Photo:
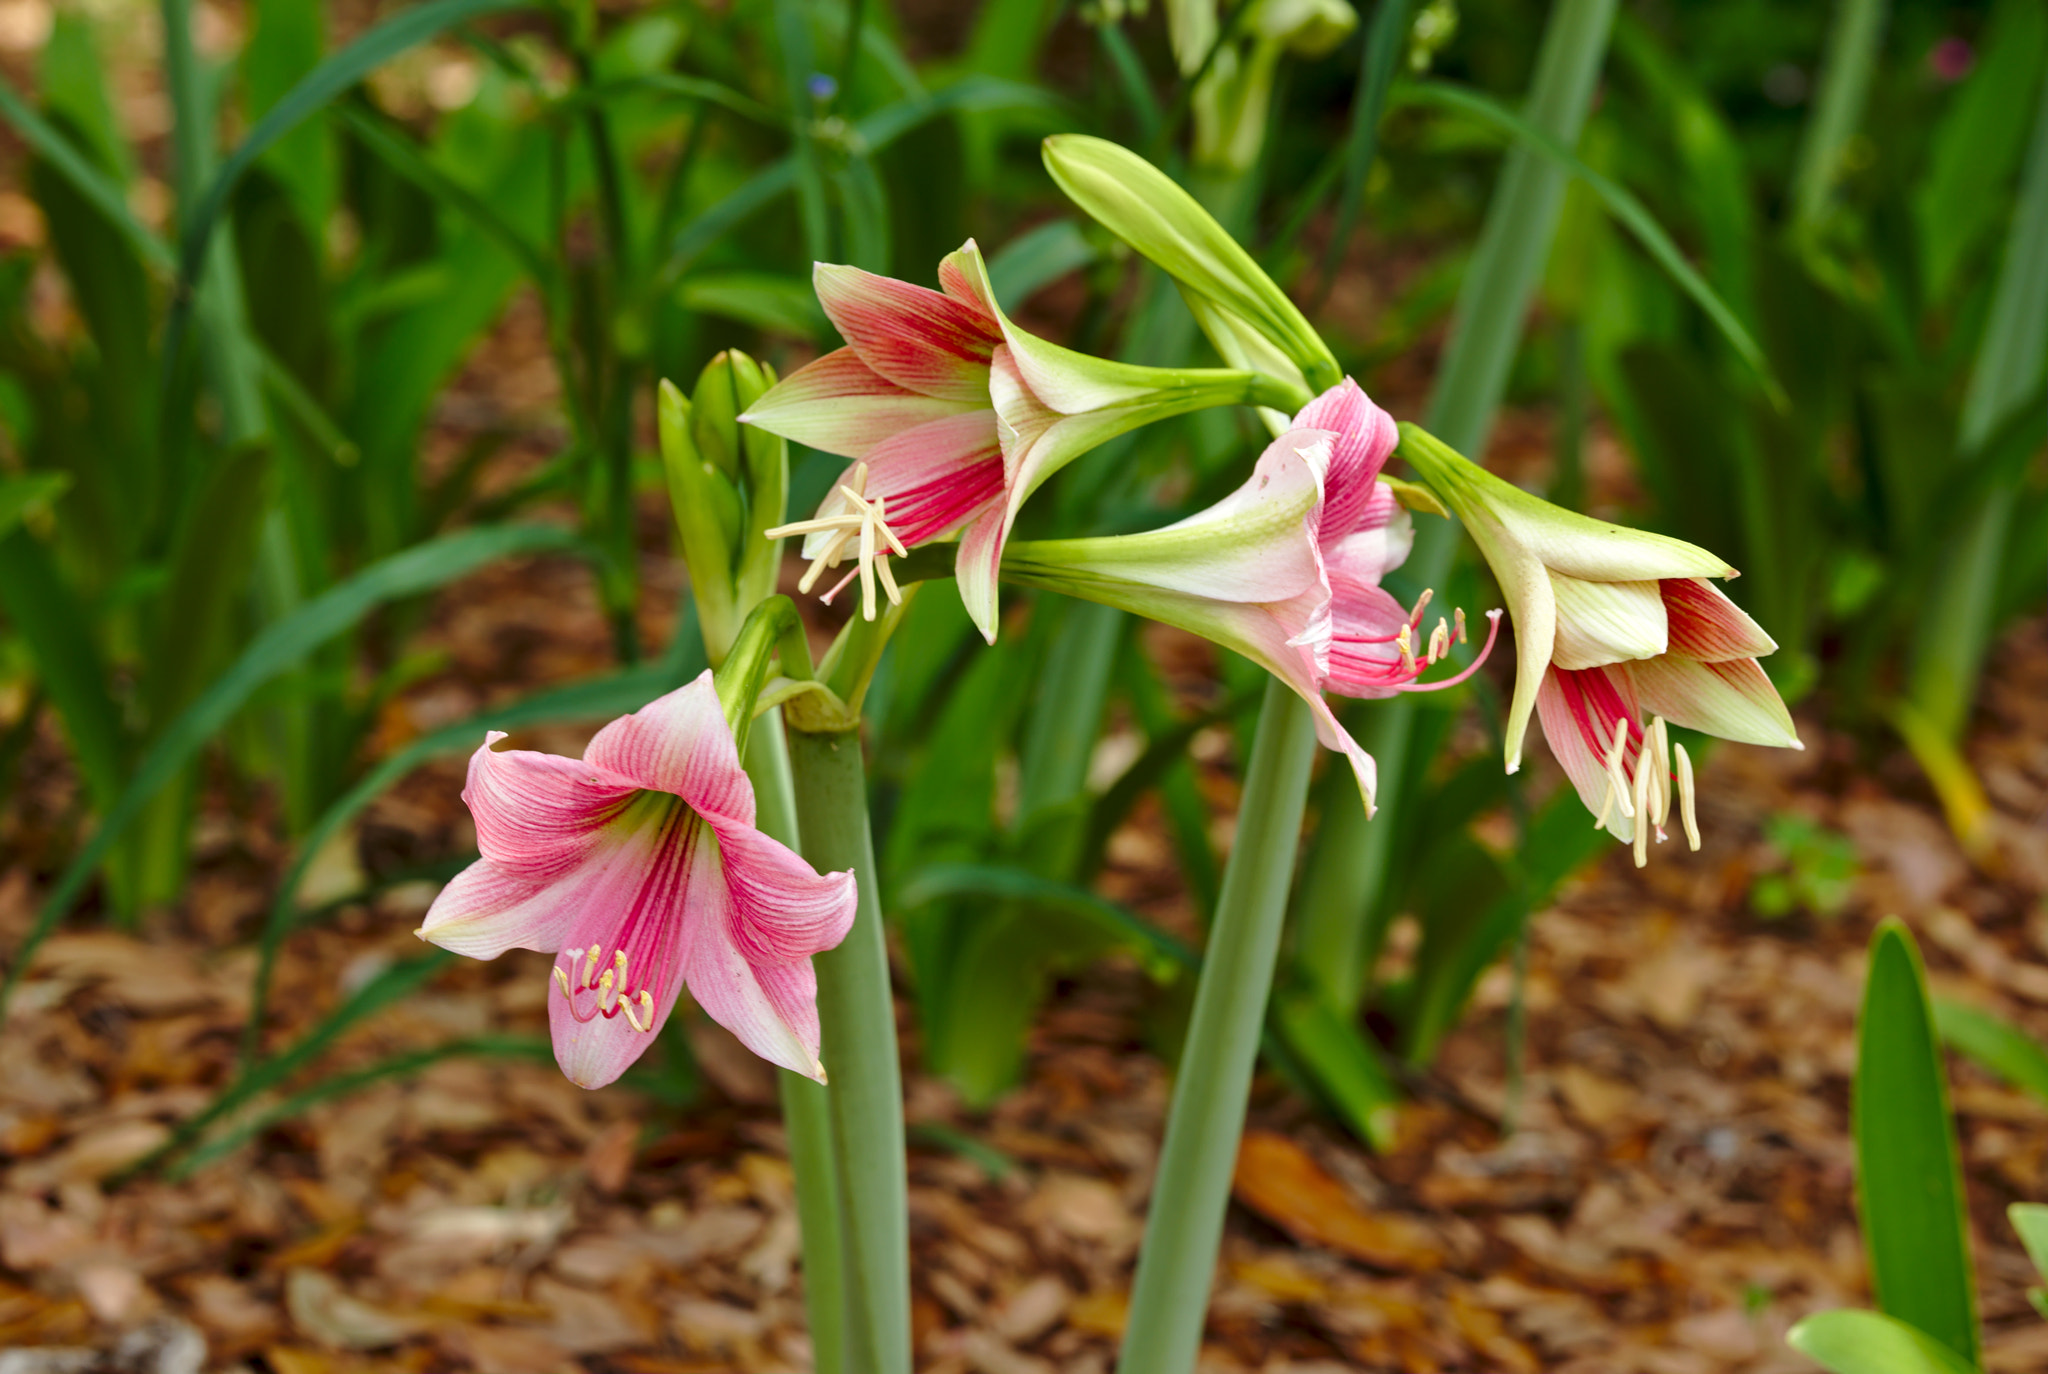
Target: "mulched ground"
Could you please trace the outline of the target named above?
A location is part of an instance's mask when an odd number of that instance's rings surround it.
[[[1996,662],[1970,754],[1998,810],[1993,852],[1974,869],[1952,842],[1910,762],[1802,722],[1806,754],[1723,748],[1705,775],[1703,853],[1661,851],[1639,872],[1618,847],[1535,920],[1527,987],[1528,1071],[1513,1091],[1504,1046],[1511,979],[1495,969],[1386,1157],[1373,1157],[1262,1078],[1209,1325],[1205,1370],[1578,1370],[1676,1374],[1810,1368],[1781,1338],[1802,1313],[1869,1300],[1854,1218],[1847,1099],[1865,943],[1879,914],[1904,914],[1925,946],[1938,989],[2048,1030],[2048,622],[2012,634]],[[696,1105],[678,1112],[626,1091],[581,1092],[547,1065],[461,1058],[314,1108],[185,1181],[108,1182],[225,1081],[246,1007],[252,926],[284,857],[261,805],[209,800],[190,899],[135,939],[82,925],[46,946],[15,1004],[0,1065],[0,1344],[0,1370],[477,1370],[492,1374],[806,1369],[795,1211],[769,1071],[700,1014],[678,1012],[708,1084]],[[989,1114],[973,1115],[909,1064],[913,1152],[916,1321],[923,1368],[948,1374],[1089,1374],[1110,1369],[1156,1156],[1169,1079],[1144,1045],[1147,987],[1138,969],[1109,964],[1064,985],[1035,1030],[1028,1083]],[[604,631],[582,572],[541,560],[474,579],[447,598],[428,637],[450,667],[391,708],[380,747],[605,660]],[[1960,1062],[1954,1068],[1992,1371],[2048,1366],[2048,1330],[2026,1307],[2029,1270],[2001,1215],[2007,1202],[2048,1194],[2048,1109]],[[459,1036],[544,1031],[545,958],[467,964],[349,1035],[324,1063],[335,1072]],[[417,944],[410,934],[434,887],[410,882],[296,937],[281,970],[275,1047]],[[1764,921],[1745,906],[1756,876],[1784,865],[1760,829],[1772,813],[1796,813],[1848,835],[1861,862],[1841,915]],[[25,929],[73,790],[53,738],[39,744],[0,820],[0,941]],[[369,812],[355,862],[388,873],[468,843],[453,762],[424,769]],[[1114,887],[1175,905],[1169,848],[1140,821],[1112,846]],[[580,733],[549,729],[519,742],[574,753]],[[661,600],[672,605],[674,570],[650,557]],[[345,861],[326,879],[345,892],[361,873]],[[990,1149],[941,1148],[947,1130]]]

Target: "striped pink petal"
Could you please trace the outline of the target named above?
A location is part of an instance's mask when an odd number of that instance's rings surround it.
[[[1668,616],[1669,651],[1700,661],[1720,661],[1767,656],[1779,647],[1757,623],[1738,608],[1722,591],[1706,580],[1697,578],[1671,578],[1660,581],[1659,590]]]
[[[819,263],[814,269],[814,285],[825,312],[862,361],[885,379],[927,397],[970,403],[986,403],[988,361],[991,349],[1002,337],[994,319],[975,307],[942,293],[847,266]]]
[[[462,797],[475,819],[479,852],[499,870],[510,877],[539,881],[557,876],[581,863],[600,842],[604,833],[637,792],[640,784],[607,768],[567,758],[524,750],[496,751],[490,747],[506,734],[494,730],[472,757]]]
[[[751,783],[742,769],[708,669],[690,683],[603,727],[585,750],[584,761],[628,779],[640,787],[675,794],[697,810],[714,812],[751,826],[754,818],[754,801]]]
[[[1536,695],[1536,710],[1547,743],[1590,812],[1600,815],[1610,783],[1603,764],[1615,737],[1617,720],[1628,721],[1628,738],[1621,762],[1625,777],[1633,778],[1637,757],[1645,741],[1641,710],[1629,672],[1628,667],[1599,667],[1577,671],[1552,668],[1545,673]],[[1607,812],[1607,829],[1625,842],[1634,837],[1634,822],[1616,807]]]
[[[858,460],[891,438],[930,422],[986,409],[986,396],[972,402],[928,397],[901,387],[874,372],[852,348],[840,348],[799,369],[760,397],[740,418],[768,432],[835,454]]]
[[[931,421],[895,436],[869,452],[867,495],[885,497],[888,525],[907,546],[915,546],[950,532],[1001,496],[1003,489],[1003,461],[994,413],[986,408]]]
[[[1376,481],[1398,442],[1398,430],[1390,415],[1370,400],[1357,383],[1348,377],[1310,402],[1294,419],[1294,427],[1327,431],[1335,435],[1325,485],[1325,497],[1321,528],[1325,544],[1349,535],[1368,519],[1368,507],[1378,498],[1392,504],[1392,494]]]

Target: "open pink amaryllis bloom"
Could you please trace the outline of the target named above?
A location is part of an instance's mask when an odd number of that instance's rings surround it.
[[[1275,384],[1250,372],[1152,369],[1098,359],[1052,344],[1014,326],[998,306],[980,251],[972,240],[940,263],[938,291],[844,266],[817,263],[813,280],[821,305],[848,344],[790,375],[756,401],[740,419],[776,434],[856,461],[811,518],[768,532],[805,535],[804,556],[814,561],[802,585],[807,592],[826,569],[852,557],[863,577],[865,612],[873,618],[873,586],[868,566],[901,550],[959,533],[956,577],[970,615],[991,643],[996,636],[997,574],[1005,541],[1024,500],[1060,467],[1111,438],[1156,419],[1214,405],[1243,403]]]
[[[549,999],[556,1060],[570,1080],[590,1089],[613,1081],[652,1043],[686,984],[699,1005],[764,1060],[823,1081],[812,955],[840,943],[856,915],[854,873],[818,874],[791,850],[756,829],[754,794],[707,670],[697,680],[602,728],[580,759],[491,747],[503,733],[492,731],[472,759],[463,798],[474,816],[481,858],[451,881],[432,905],[418,935],[456,953],[488,960],[513,947],[557,953]]]
[[[1141,535],[1014,543],[1002,570],[1012,580],[1102,602],[1190,630],[1255,660],[1309,702],[1322,744],[1346,755],[1371,813],[1377,767],[1331,712],[1321,693],[1371,697],[1446,687],[1466,678],[1491,649],[1493,633],[1473,663],[1454,676],[1424,683],[1421,678],[1464,634],[1463,614],[1420,635],[1427,593],[1411,611],[1380,587],[1382,577],[1406,559],[1413,527],[1379,474],[1397,439],[1393,421],[1348,378],[1311,402],[1261,456],[1250,479],[1231,496],[1179,523]]]
[[[1459,516],[1486,558],[1511,607],[1517,651],[1517,677],[1505,734],[1506,767],[1515,772],[1531,714],[1540,718],[1546,740],[1596,820],[1623,841],[1634,841],[1637,864],[1645,863],[1650,833],[1662,840],[1675,775],[1689,842],[1698,849],[1691,764],[1682,746],[1672,747],[1664,721],[1743,743],[1803,748],[1782,699],[1757,661],[1778,646],[1710,580],[1737,575],[1724,559],[1685,541],[1611,524],[1555,507],[1489,473],[1414,426],[1402,426],[1400,450]]]

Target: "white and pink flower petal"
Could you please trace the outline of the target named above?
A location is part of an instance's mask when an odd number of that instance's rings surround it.
[[[585,861],[593,869],[539,881],[511,875],[487,859],[479,859],[457,874],[436,897],[415,934],[429,942],[468,958],[493,959],[510,949],[519,948],[550,952],[562,946],[577,916],[576,894],[593,880],[611,854]]]
[[[1327,431],[1335,435],[1327,474],[1321,530],[1325,543],[1344,537],[1366,522],[1368,505],[1379,495],[1392,505],[1392,493],[1376,480],[1398,443],[1398,429],[1390,414],[1373,403],[1356,383],[1348,377],[1304,406],[1294,420],[1294,427]]]
[[[1720,661],[1768,656],[1779,646],[1721,590],[1702,578],[1664,579],[1659,588],[1669,621],[1671,652],[1702,661]]]
[[[986,409],[986,398],[960,400],[926,396],[896,385],[872,370],[851,347],[836,349],[795,372],[765,393],[739,418],[768,432],[837,455],[859,460],[894,436],[937,420]]]
[[[1003,487],[1003,460],[993,411],[984,408],[979,411],[942,418],[894,436],[869,452],[867,496],[885,498],[889,526],[906,544],[912,547],[951,532],[1001,495]]]
[[[1703,662],[1670,653],[1658,659],[1627,665],[1644,708],[1679,725],[1734,741],[1774,747],[1803,748],[1786,707],[1767,675],[1753,658]]]
[[[853,870],[820,874],[791,849],[753,827],[734,824],[712,814],[705,817],[715,834],[726,883],[731,926],[728,933],[735,947],[752,963],[773,963],[805,958],[840,944],[855,920],[857,891]]]
[[[752,787],[739,762],[732,735],[721,708],[709,669],[690,683],[603,727],[585,750],[585,762],[632,780],[637,786],[679,795],[698,811],[713,811],[751,826],[755,813]]]
[[[585,859],[636,794],[640,784],[601,765],[525,750],[495,751],[491,745],[507,736],[502,731],[489,731],[485,743],[472,756],[462,796],[476,823],[479,852],[505,874],[539,882],[568,871]]]
[[[728,880],[706,831],[696,848],[686,900],[692,923],[682,971],[694,999],[705,1012],[730,1031],[755,1054],[779,1066],[821,1081],[824,1073],[818,1057],[821,1037],[815,1004],[815,981],[806,959],[751,964],[732,934],[740,925]]]
[[[929,397],[968,403],[985,403],[989,353],[1003,337],[994,319],[979,309],[943,293],[848,266],[819,263],[814,268],[814,287],[827,316],[868,367],[901,387]]]

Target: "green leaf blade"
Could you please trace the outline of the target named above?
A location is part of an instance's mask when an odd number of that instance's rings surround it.
[[[1867,986],[1861,1017],[1852,1113],[1858,1165],[1858,1197],[1875,1293],[1884,1312],[1929,1335],[1973,1365],[1980,1356],[1963,1190],[1941,1059],[1920,956],[1905,925],[1889,917],[1873,937]]]

